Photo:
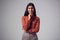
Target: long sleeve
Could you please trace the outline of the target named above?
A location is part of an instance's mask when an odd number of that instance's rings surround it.
[[[22,26],[25,31],[27,31],[28,27],[29,29],[30,23],[31,21],[27,19],[25,20],[24,16],[23,18],[22,16]],[[27,21],[26,22],[26,20],[27,20]]]
[[[31,28],[30,33],[35,33],[39,31],[40,27],[40,19],[38,18],[36,23],[35,28],[32,29]]]

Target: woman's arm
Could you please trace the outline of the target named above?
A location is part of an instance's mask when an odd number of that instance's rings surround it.
[[[32,29],[32,32],[35,33],[39,31],[40,25],[40,19],[38,18],[34,29]]]
[[[23,30],[27,31],[27,29],[29,28],[30,25],[30,22],[31,22],[30,20],[27,19],[25,20],[25,17],[24,16],[22,17],[22,27],[23,27]],[[26,20],[27,20],[27,21]]]

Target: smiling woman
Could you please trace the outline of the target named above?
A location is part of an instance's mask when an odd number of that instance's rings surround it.
[[[24,33],[22,37],[22,40],[38,40],[37,34],[35,33],[39,32],[40,24],[40,18],[36,16],[36,11],[35,7],[33,3],[29,3],[26,8],[26,10],[24,16],[22,16],[22,26]]]

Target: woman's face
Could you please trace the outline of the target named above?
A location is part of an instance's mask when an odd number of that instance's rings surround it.
[[[33,15],[34,10],[33,6],[28,6],[28,13],[32,15]]]

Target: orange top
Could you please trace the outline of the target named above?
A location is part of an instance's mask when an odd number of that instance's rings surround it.
[[[34,33],[38,32],[40,27],[39,28],[40,24],[40,18],[38,17],[33,16],[32,23],[31,20],[28,20],[28,16],[23,16],[22,19],[22,26],[23,30],[27,32]],[[31,25],[30,26],[30,24],[31,24]]]

